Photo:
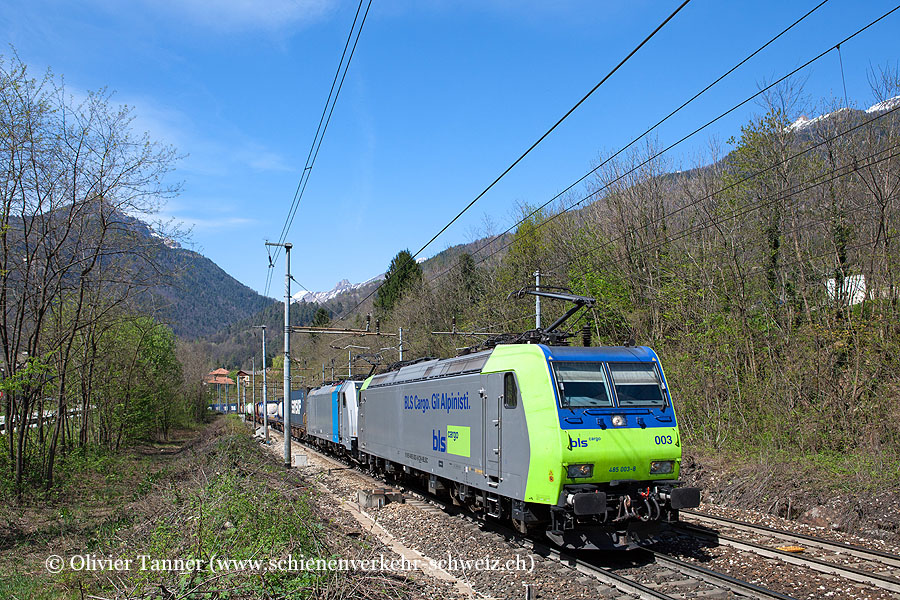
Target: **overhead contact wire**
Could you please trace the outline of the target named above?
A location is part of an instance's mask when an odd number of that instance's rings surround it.
[[[517,158],[499,175],[412,256],[413,261],[444,232],[477,202],[541,143],[631,58],[645,45],[692,0],[685,0],[649,34],[624,58],[588,92],[543,134],[524,152]],[[384,283],[383,282],[348,312],[343,316],[348,316],[379,290]]]
[[[335,106],[361,34],[362,29],[373,0],[369,1],[358,30],[356,26],[364,0],[360,0],[337,68],[312,142],[307,157],[301,177],[299,181],[278,240],[279,245],[285,241],[305,190]],[[280,246],[275,249],[274,256],[270,256],[270,262],[265,295],[268,295],[272,277],[272,268],[280,253]],[[356,32],[355,41],[345,64],[344,60],[347,55],[347,51]],[[337,84],[340,75],[340,85]]]
[[[582,182],[630,147],[663,124],[670,118],[682,110],[698,98],[780,38],[828,2],[829,0],[822,1],[779,33],[683,103],[620,149],[605,159],[598,165],[580,177],[550,199],[527,215],[519,220],[499,235],[505,235],[560,197]],[[472,253],[474,257],[492,242],[487,242]],[[451,267],[431,280],[439,278],[455,267]]]
[[[742,106],[823,57],[839,46],[852,39],[899,9],[900,5],[896,7],[808,61],[721,114],[643,161],[587,195],[558,213],[553,215],[535,226],[535,230],[539,229],[572,210],[583,203],[609,187],[685,141]],[[509,241],[474,263],[481,264],[488,259],[511,245],[513,241]],[[429,279],[429,283],[436,280],[453,270],[456,267],[450,267],[433,278]],[[504,234],[509,232],[513,228],[509,228]],[[537,209],[543,208],[548,202]]]

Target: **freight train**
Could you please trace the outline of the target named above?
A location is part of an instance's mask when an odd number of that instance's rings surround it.
[[[538,344],[500,344],[489,350],[443,360],[425,360],[358,381],[347,381],[310,390],[306,402],[292,411],[292,435],[396,480],[417,479],[434,494],[444,495],[479,514],[510,521],[521,532],[542,532],[558,546],[575,549],[635,548],[655,541],[663,523],[677,521],[679,509],[699,506],[700,489],[682,486],[678,480],[681,458],[681,439],[669,387],[657,355],[648,347],[573,347]]]

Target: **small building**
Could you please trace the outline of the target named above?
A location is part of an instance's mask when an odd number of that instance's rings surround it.
[[[210,410],[227,413],[232,412],[239,412],[239,405],[237,394],[233,392],[229,394],[228,386],[236,386],[235,382],[229,375],[229,371],[223,368],[219,368],[209,373],[203,380],[203,385],[215,386],[216,394],[216,402],[209,406]]]

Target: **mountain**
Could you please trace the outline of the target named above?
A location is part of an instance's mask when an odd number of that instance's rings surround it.
[[[226,365],[248,369],[252,368],[251,357],[256,356],[256,367],[260,367],[262,343],[261,333],[257,326],[265,326],[267,362],[271,363],[272,357],[283,352],[284,317],[283,302],[274,302],[259,312],[236,321],[224,327],[199,341],[201,354],[210,358],[211,364]],[[320,305],[301,301],[291,303],[290,321],[292,325],[307,325],[312,323],[314,316]]]
[[[878,114],[900,107],[900,95],[892,98],[879,102],[864,110],[844,108],[812,118],[802,115],[795,121],[787,127],[788,130],[800,133],[824,124],[829,120],[841,115],[847,114],[852,118],[857,120],[870,119]]]
[[[385,278],[383,273],[364,282],[355,284],[351,284],[348,279],[343,279],[336,284],[334,288],[326,292],[311,292],[307,290],[296,293],[292,297],[293,301],[300,302],[309,302],[322,304],[337,297],[342,294],[348,294],[366,287],[374,283],[379,282]]]
[[[874,105],[868,108],[865,112],[870,113],[883,112],[900,106],[900,96],[895,96],[895,97],[885,100]]]
[[[145,304],[153,306],[162,319],[168,322],[177,336],[187,339],[209,336],[234,323],[247,318],[275,304],[275,300],[265,297],[233,278],[210,259],[196,252],[163,242],[157,256],[158,261],[175,273],[169,285],[157,286],[149,292],[149,297],[143,299]]]
[[[157,231],[149,224],[131,215],[117,214],[115,220],[120,231],[127,232],[133,246],[145,247],[151,256],[156,271],[170,276],[169,281],[159,282],[136,297],[137,305],[170,325],[177,336],[183,339],[192,339],[208,336],[231,324],[255,314],[275,304],[275,300],[263,296],[233,278],[210,259],[197,252],[184,248],[175,240]]]
[[[10,216],[6,240],[10,253],[26,256],[26,231],[33,246],[46,243],[49,256],[41,255],[44,261],[54,260],[64,267],[71,262],[60,262],[51,251],[63,256],[96,256],[94,267],[88,279],[91,285],[105,286],[108,290],[104,300],[121,304],[127,310],[148,314],[170,325],[177,337],[191,339],[212,334],[223,327],[254,314],[275,303],[234,279],[212,261],[197,252],[184,248],[175,240],[146,222],[113,206],[100,197],[77,206],[67,204],[31,217],[27,227],[20,217]],[[53,272],[59,279],[53,284],[61,289],[78,290],[79,277],[88,275],[79,268],[54,268]]]
[[[341,317],[359,304],[361,300],[374,297],[374,292],[386,275],[382,273],[364,282],[353,284],[347,279],[342,279],[328,292],[315,292],[305,291],[296,293],[292,297],[293,301],[310,303],[317,308],[320,306],[326,309],[332,319]],[[429,258],[420,257],[415,260],[421,267],[426,280],[442,274],[457,263],[459,256],[465,253],[471,254],[476,261],[493,253],[488,260],[497,260],[505,254],[505,246],[512,239],[512,234],[506,233],[499,235],[482,238],[469,243],[453,245]]]

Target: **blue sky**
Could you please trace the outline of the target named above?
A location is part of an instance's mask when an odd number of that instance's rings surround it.
[[[384,271],[398,249],[418,249],[563,114],[678,5],[675,1],[375,0],[289,239],[295,245],[291,266],[297,280],[311,290],[329,290],[340,278],[362,281]],[[75,93],[107,86],[117,101],[135,107],[135,127],[185,153],[175,176],[184,183],[182,195],[168,203],[159,217],[176,219],[192,229],[193,246],[239,280],[263,293],[268,261],[263,241],[278,238],[298,181],[357,3],[334,0],[105,0],[0,2],[0,31],[24,61],[39,71],[50,66]],[[471,241],[490,228],[500,231],[516,220],[516,204],[544,202],[769,39],[818,2],[742,2],[694,0],[538,148],[424,253],[428,257],[453,244]],[[797,28],[679,114],[654,135],[663,146],[753,93],[761,81],[776,79],[893,7],[890,2],[831,0]],[[875,103],[866,80],[867,67],[897,62],[900,11],[841,48],[850,103],[863,108]],[[669,154],[672,168],[691,167],[712,136],[725,141],[760,107],[752,103]],[[813,102],[843,96],[837,55],[832,53],[804,72],[805,90]],[[282,295],[283,265],[278,265],[270,296]]]

